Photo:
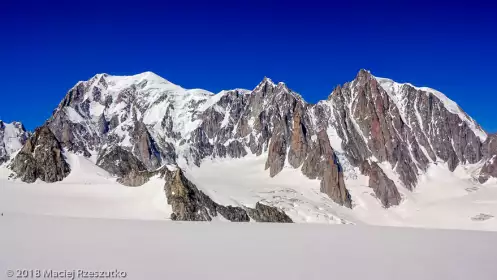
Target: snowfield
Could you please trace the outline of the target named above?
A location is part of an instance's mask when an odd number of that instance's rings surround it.
[[[290,224],[226,223],[183,223],[167,221],[149,221],[58,217],[17,214],[7,214],[0,218],[0,279],[10,279],[5,274],[8,269],[75,270],[81,269],[94,271],[113,270],[124,271],[128,279],[146,280],[163,279],[234,279],[238,280],[249,279],[384,279],[422,280],[494,279],[497,274],[496,257],[497,234],[492,232],[448,230],[432,230],[346,225]]]
[[[241,159],[220,159],[204,162],[201,168],[182,166],[191,180],[216,201],[224,204],[252,206],[259,201],[282,208],[297,224],[230,223],[219,217],[211,223],[175,222],[170,220],[171,209],[165,198],[163,179],[154,178],[142,187],[125,187],[116,183],[116,179],[84,157],[65,153],[73,171],[61,182],[49,184],[39,181],[31,185],[9,178],[10,172],[4,165],[0,167],[0,249],[0,279],[8,279],[7,270],[30,269],[61,271],[85,270],[90,271],[120,271],[126,273],[126,279],[358,279],[495,279],[497,268],[494,264],[496,257],[497,231],[497,185],[495,181],[479,186],[470,180],[471,167],[462,167],[452,174],[442,165],[432,167],[413,193],[401,189],[404,200],[400,206],[386,209],[379,206],[363,176],[348,176],[347,182],[354,201],[354,209],[338,206],[319,191],[319,181],[306,179],[298,170],[287,167],[272,179],[263,168],[265,157],[248,156]],[[411,228],[418,227],[473,229],[472,231]],[[404,227],[379,227],[371,225],[391,225]]]
[[[120,271],[120,278],[145,280],[156,279],[448,279],[497,279],[497,177],[480,184],[477,180],[496,175],[481,167],[497,158],[485,131],[453,101],[439,91],[371,76],[361,69],[356,79],[316,106],[311,106],[283,83],[275,84],[267,77],[254,90],[222,91],[217,94],[201,89],[185,89],[149,72],[128,76],[97,75],[71,89],[45,125],[25,147],[22,157],[15,157],[29,136],[20,122],[0,125],[0,278],[89,279],[69,275],[77,271]],[[219,214],[211,223],[183,223],[171,221],[172,210],[164,190],[165,180],[157,175],[140,187],[127,187],[117,183],[116,178],[96,165],[98,155],[106,169],[118,173],[110,165],[129,171],[119,163],[134,156],[144,167],[133,164],[131,172],[152,171],[161,167],[182,168],[185,176],[216,203],[195,192],[199,198],[184,199],[185,189],[175,185],[170,189],[174,199],[187,201],[175,207],[175,215],[187,208],[185,219],[190,220],[196,204],[253,207],[259,202],[283,210],[296,224],[231,223]],[[26,181],[60,179],[67,174],[64,161],[60,160],[59,141],[63,142],[64,156],[71,169],[71,173],[60,182],[26,184],[15,178],[7,166],[14,158],[15,168]],[[371,165],[371,183],[351,161],[364,167],[364,159],[378,164],[382,171]],[[322,182],[335,188],[321,191],[321,179],[310,180],[302,173],[325,174]],[[125,157],[113,154],[115,147],[127,148],[131,153]],[[239,217],[240,212],[224,207],[224,211]],[[453,173],[446,162],[453,162],[459,163]],[[304,165],[306,170],[292,167],[289,161]],[[343,191],[341,174],[351,199]],[[388,146],[386,150],[378,149],[377,143]],[[446,120],[450,130],[440,129]],[[50,164],[50,156],[56,156],[55,163]],[[417,186],[410,192],[405,186]],[[262,216],[278,216],[264,212]],[[451,135],[446,140],[442,133]]]
[[[450,172],[444,164],[430,166],[426,174],[421,176],[419,184],[413,192],[399,186],[403,200],[400,205],[386,209],[382,207],[375,197],[372,189],[367,186],[368,178],[353,169],[346,170],[346,183],[352,196],[353,209],[339,206],[320,191],[319,180],[310,180],[297,169],[293,169],[288,164],[276,177],[270,178],[268,170],[264,170],[266,156],[248,155],[240,159],[221,159],[205,160],[200,168],[179,163],[186,175],[201,190],[222,205],[245,206],[253,207],[257,201],[282,209],[295,223],[315,223],[372,225],[497,231],[497,183],[494,179],[482,185],[474,181],[471,177],[472,166],[461,166],[454,172]],[[70,217],[154,220],[169,220],[172,210],[165,197],[163,179],[153,178],[142,187],[126,187],[117,183],[115,178],[94,164],[90,159],[70,153],[65,153],[73,171],[63,181],[49,184],[39,181],[33,184],[27,184],[17,180],[8,178],[11,172],[7,169],[5,164],[0,167],[0,213],[11,214],[47,215]],[[392,172],[388,177],[395,179],[396,175]]]
[[[318,180],[310,180],[299,171],[287,165],[282,171],[273,178],[269,178],[269,172],[264,167],[267,156],[249,155],[240,159],[217,159],[204,161],[200,168],[196,167],[182,166],[188,178],[215,201],[222,204],[253,206],[258,201],[281,208],[296,222],[304,222],[340,224],[344,223],[416,227],[497,231],[497,182],[489,182],[482,185],[474,181],[469,174],[471,167],[461,166],[453,173],[442,163],[431,165],[426,174],[421,176],[419,184],[413,192],[399,186],[403,201],[400,205],[386,209],[381,206],[374,196],[373,190],[368,187],[368,177],[362,176],[358,170],[347,170],[346,184],[352,196],[354,209],[339,206],[330,200],[327,195],[320,192],[320,184]],[[483,213],[488,219],[473,219]],[[397,177],[392,171],[389,177],[393,179]],[[401,186],[400,179],[395,181]],[[391,170],[387,166],[384,170]]]
[[[6,215],[17,213],[36,215],[44,215],[97,218],[136,219],[169,219],[172,210],[167,203],[163,189],[163,180],[154,178],[142,187],[136,188],[129,188],[117,183],[115,178],[83,156],[77,156],[67,152],[68,160],[72,170],[69,176],[60,182],[48,184],[41,181],[31,184],[24,183],[19,180],[11,180],[7,179],[10,172],[4,165],[0,168],[0,211]]]

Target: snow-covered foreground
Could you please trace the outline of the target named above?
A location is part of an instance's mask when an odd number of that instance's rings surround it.
[[[299,224],[215,223],[181,223],[169,221],[148,221],[109,219],[74,218],[17,214],[7,214],[0,218],[0,279],[8,279],[5,273],[9,270],[23,269],[58,270],[124,271],[129,279],[147,280],[160,279],[286,279],[416,279],[451,279],[495,279],[497,268],[494,263],[497,256],[497,233],[491,232],[447,230],[430,230],[406,228],[339,225]]]
[[[234,205],[252,205],[259,201],[283,208],[292,219],[300,224],[269,224],[217,222],[213,223],[173,222],[168,219],[172,212],[163,192],[164,183],[162,179],[154,178],[144,186],[134,188],[121,186],[106,172],[95,166],[90,159],[67,153],[72,172],[64,181],[52,184],[43,183],[27,184],[7,178],[10,173],[4,166],[0,168],[0,245],[0,279],[7,279],[8,270],[27,269],[38,269],[42,271],[124,271],[128,279],[370,279],[495,279],[497,268],[493,261],[497,256],[497,233],[481,231],[441,230],[370,226],[366,224],[446,228],[497,230],[496,217],[481,216],[477,219],[470,219],[481,214],[497,217],[497,189],[495,182],[478,186],[468,179],[460,181],[469,173],[461,169],[452,174],[441,166],[432,166],[413,193],[401,191],[405,200],[400,206],[389,209],[381,208],[366,185],[366,179],[359,175],[348,181],[355,205],[352,210],[337,205],[319,191],[319,181],[306,179],[298,170],[287,168],[271,179],[263,167],[266,158],[249,156],[238,160],[217,160],[204,162],[201,168],[185,167],[188,177],[217,202]],[[357,225],[324,225],[316,223],[354,223]]]
[[[275,178],[270,178],[267,170],[263,170],[266,157],[249,155],[241,159],[217,159],[203,162],[200,168],[183,166],[188,178],[215,201],[224,205],[243,205],[252,207],[258,201],[281,208],[297,223],[327,223],[336,224],[351,223],[361,225],[377,225],[455,229],[488,230],[497,231],[497,185],[494,181],[481,185],[472,181],[464,168],[460,168],[453,173],[443,166],[433,166],[420,179],[419,186],[412,192],[400,188],[403,198],[401,205],[387,209],[383,208],[373,195],[372,189],[367,186],[367,178],[358,174],[349,177],[346,182],[353,199],[354,207],[350,209],[335,204],[324,194],[319,191],[319,181],[307,178],[298,170],[286,166]],[[0,212],[7,214],[25,214],[96,218],[155,220],[168,220],[172,211],[165,198],[163,179],[154,178],[142,187],[126,187],[117,183],[114,177],[98,167],[90,159],[66,153],[72,169],[70,175],[61,182],[50,184],[38,181],[34,184],[26,184],[19,181],[7,179],[10,172],[5,166],[0,167]],[[395,179],[395,174],[388,175]]]
[[[39,181],[33,184],[27,184],[17,180],[8,180],[9,170],[4,166],[0,167],[0,212],[5,214],[14,213],[20,213],[38,215],[48,215],[78,217],[132,219],[169,219],[171,212],[171,208],[167,203],[163,188],[164,184],[163,180],[154,178],[146,184],[138,188],[126,187],[117,183],[116,179],[84,157],[67,153],[69,163],[72,170],[69,176],[61,182],[49,184]]]

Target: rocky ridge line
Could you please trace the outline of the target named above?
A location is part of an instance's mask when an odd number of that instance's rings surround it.
[[[64,148],[87,156],[98,155],[97,164],[118,177],[120,183],[136,187],[147,181],[150,173],[164,165],[177,165],[177,159],[184,159],[190,164],[200,165],[204,159],[220,157],[242,158],[249,153],[268,156],[265,167],[271,177],[277,176],[287,166],[300,170],[307,178],[321,180],[321,190],[338,204],[348,207],[353,205],[344,177],[355,168],[370,177],[369,184],[384,207],[396,206],[400,201],[397,187],[403,186],[410,190],[416,187],[419,175],[424,173],[430,164],[443,160],[452,171],[460,164],[471,164],[485,161],[479,180],[483,181],[496,176],[492,137],[485,139],[486,134],[461,110],[448,103],[441,94],[429,89],[415,87],[409,84],[399,84],[387,79],[377,78],[362,69],[353,81],[336,87],[328,99],[311,105],[282,83],[276,84],[266,77],[253,91],[241,90],[224,91],[216,95],[202,90],[186,90],[167,81],[150,72],[124,77],[100,74],[85,82],[81,82],[71,89],[46,124]],[[382,171],[390,166],[394,173]],[[387,174],[395,174],[396,178],[388,178]]]
[[[292,220],[283,212],[274,207],[269,206],[259,203],[257,203],[255,208],[244,207],[224,206],[217,203],[201,191],[190,181],[184,175],[182,170],[178,168],[174,171],[165,170],[164,178],[166,182],[164,187],[168,203],[172,206],[173,213],[171,215],[171,220],[188,221],[210,221],[215,217],[219,215],[232,222],[249,222],[251,218],[258,222],[277,222],[292,223]]]

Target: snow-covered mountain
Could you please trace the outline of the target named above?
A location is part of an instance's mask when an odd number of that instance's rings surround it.
[[[287,214],[293,221],[359,222],[368,220],[368,209],[401,208],[416,202],[417,187],[433,184],[433,174],[443,174],[466,189],[495,184],[497,175],[497,139],[489,135],[454,102],[438,91],[373,76],[369,71],[361,70],[351,82],[336,87],[328,98],[312,105],[282,83],[275,83],[266,78],[252,90],[234,89],[215,94],[201,89],[185,89],[149,72],[131,76],[113,76],[100,73],[89,80],[77,83],[67,94],[44,125],[36,131],[9,167],[24,181],[33,182],[37,179],[52,182],[61,180],[74,170],[60,151],[85,157],[114,176],[124,185],[139,186],[156,177],[164,178],[166,195],[175,219],[186,220],[209,220],[220,215],[229,220],[259,220],[284,221]],[[454,193],[448,190],[446,199]],[[39,164],[50,162],[41,169]]]
[[[0,120],[0,165],[9,159],[11,155],[22,148],[29,136],[29,132],[27,132],[22,123],[18,122],[6,123]]]

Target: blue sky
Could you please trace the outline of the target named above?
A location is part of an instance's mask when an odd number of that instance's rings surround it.
[[[130,74],[152,71],[173,82],[187,88],[203,88],[214,92],[232,88],[254,88],[266,75],[276,81],[283,81],[311,102],[326,98],[335,86],[352,80],[360,68],[370,69],[374,75],[438,89],[454,100],[489,132],[497,132],[497,83],[495,68],[497,64],[497,4],[493,1],[452,1],[445,3],[434,1],[284,1],[104,1],[15,1],[8,0],[0,2],[0,97],[0,119],[7,121],[20,120],[30,129],[42,124],[70,88],[79,80],[86,80],[97,73]]]

